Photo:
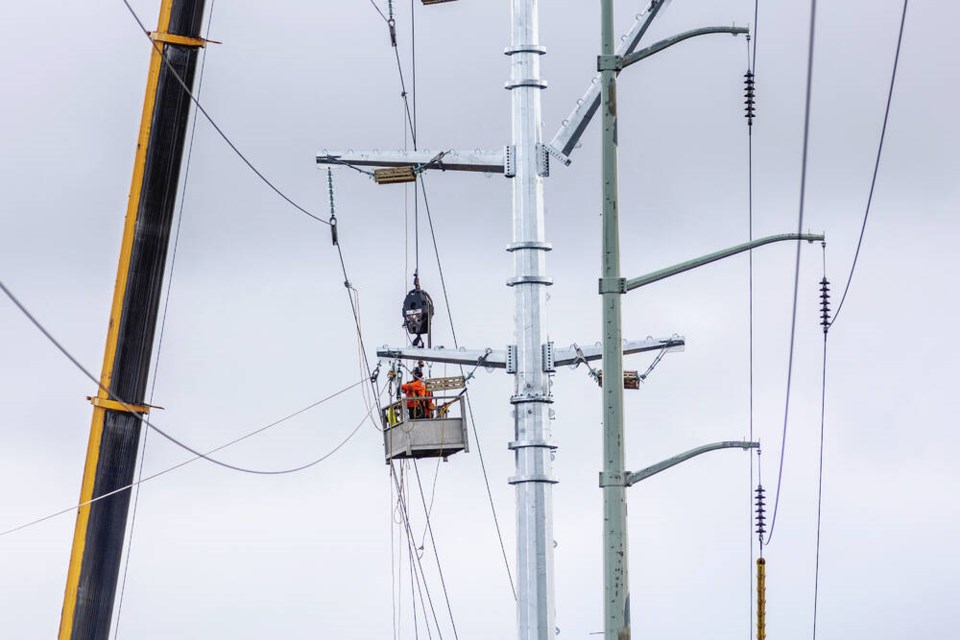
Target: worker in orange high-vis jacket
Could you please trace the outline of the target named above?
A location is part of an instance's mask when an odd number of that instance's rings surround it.
[[[422,369],[418,366],[413,369],[413,380],[402,385],[401,388],[407,399],[406,401],[409,419],[417,419],[432,418],[434,407],[431,397],[431,393],[427,389],[423,379]]]

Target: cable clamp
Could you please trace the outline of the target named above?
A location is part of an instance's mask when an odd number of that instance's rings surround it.
[[[147,32],[152,41],[191,47],[204,48],[207,43],[222,44],[222,42],[200,38],[185,36],[163,32]]]
[[[131,413],[144,414],[148,414],[151,408],[164,409],[162,407],[151,405],[144,405],[128,403],[123,403],[107,398],[103,398],[95,396],[87,396],[87,399],[93,406],[109,410]]]

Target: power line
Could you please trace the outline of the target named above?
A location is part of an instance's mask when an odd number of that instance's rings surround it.
[[[855,254],[844,290],[830,326],[835,322],[842,308],[850,287],[856,267],[872,203],[888,121],[898,65],[908,4],[908,0],[904,0],[893,66],[879,143],[864,216]]]
[[[796,251],[792,316],[789,349],[786,393],[781,447],[777,486],[770,529],[766,543],[769,545],[775,527],[782,484],[782,475],[784,463],[794,357],[801,249],[801,244],[798,240]],[[806,87],[800,192],[798,222],[798,234],[802,233],[803,227],[808,157],[812,81],[813,73],[816,15],[817,0],[811,0]]]
[[[116,494],[127,490],[173,471],[201,459],[201,455],[194,457],[143,478],[135,482],[100,495],[89,500],[4,531],[0,532],[0,537],[10,534],[35,525],[94,503]],[[208,451],[206,456],[220,451],[302,414],[362,384],[366,380],[361,380],[330,395],[282,418]],[[340,444],[317,461],[318,463],[328,458],[335,453],[351,439],[357,431],[359,427],[351,432]],[[366,414],[360,424],[367,419]]]
[[[271,182],[238,148],[217,124],[195,96],[180,75],[168,60],[156,42],[150,37],[150,33],[127,0],[122,1],[147,38],[177,82],[209,123],[226,143],[234,152],[262,182],[289,204],[302,213],[317,221],[325,224],[329,223],[304,208],[295,202]]]
[[[11,291],[0,280],[0,288],[38,330],[72,363],[88,378],[96,384],[97,388],[107,394],[108,398],[119,404],[127,411],[134,414],[139,413],[127,403],[116,396],[95,377],[34,317]],[[316,460],[294,468],[279,470],[263,470],[251,469],[234,465],[218,460],[187,445],[157,426],[141,415],[141,421],[160,435],[177,446],[208,462],[239,472],[260,475],[285,475],[301,471],[316,465],[324,459]]]

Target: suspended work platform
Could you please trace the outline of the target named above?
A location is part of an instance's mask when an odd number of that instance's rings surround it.
[[[383,408],[381,414],[383,427],[385,460],[388,464],[394,459],[427,458],[444,458],[461,451],[469,451],[469,441],[463,413],[463,392],[452,395],[433,395],[433,391],[447,391],[464,387],[463,377],[430,379],[425,381],[429,394],[424,397],[400,399]]]

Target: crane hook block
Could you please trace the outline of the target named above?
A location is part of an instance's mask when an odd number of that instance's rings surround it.
[[[427,334],[429,337],[431,321],[434,311],[434,307],[431,297],[426,291],[417,286],[409,291],[404,300],[402,310],[403,324],[409,334],[416,336],[413,342],[414,346],[423,346],[422,335]]]

